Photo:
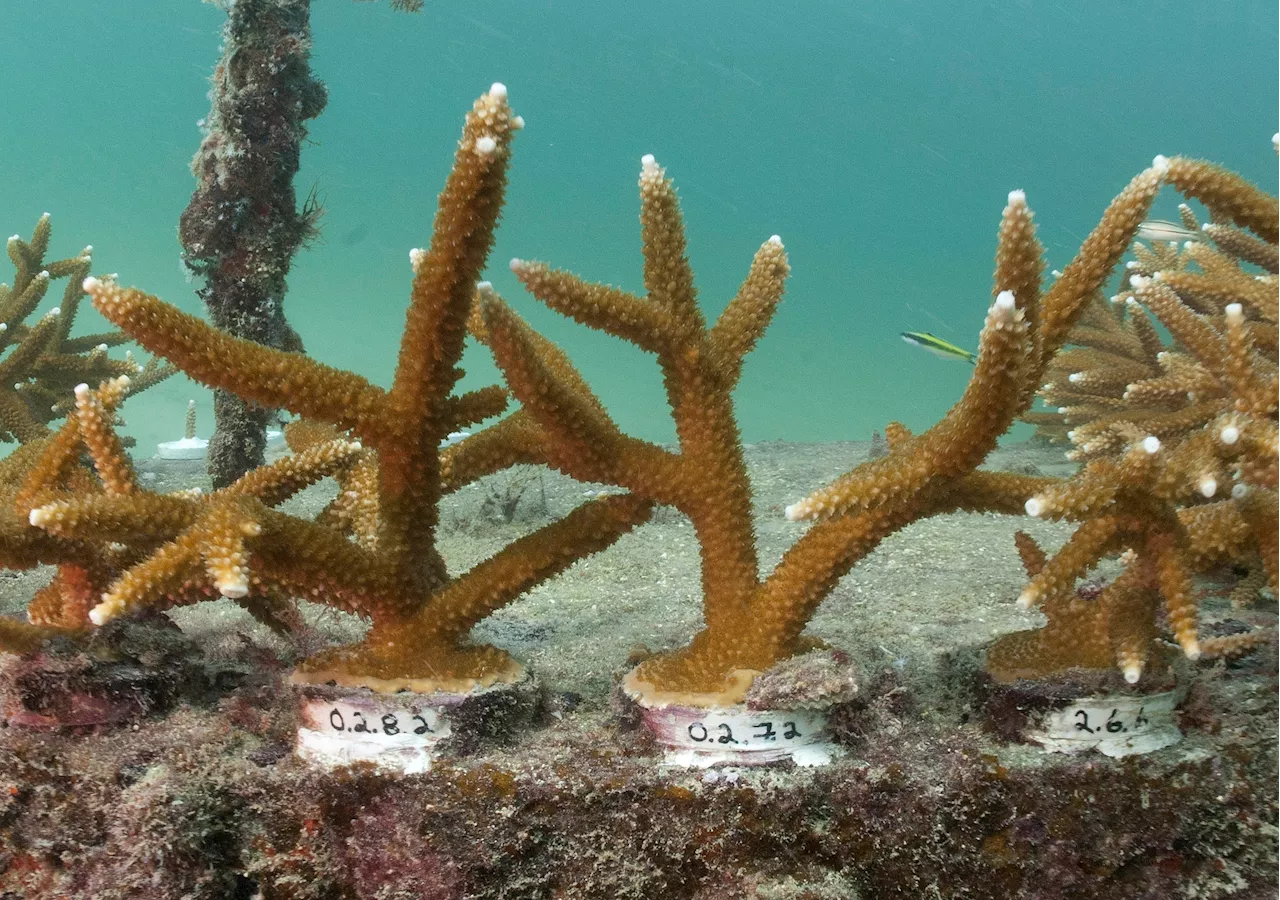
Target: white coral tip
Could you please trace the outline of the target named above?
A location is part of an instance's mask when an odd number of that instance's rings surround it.
[[[475,140],[474,149],[477,154],[483,156],[488,156],[493,154],[497,148],[497,141],[492,135],[483,135]]]
[[[60,307],[55,307],[51,309],[47,315],[47,318],[51,318],[60,315],[61,311]]]
[[[1216,494],[1218,485],[1216,479],[1212,476],[1206,476],[1201,478],[1198,484],[1198,491],[1206,498],[1211,498]]]
[[[1234,499],[1242,499],[1248,492],[1248,486],[1243,483],[1237,483],[1232,486],[1231,493],[1231,497]]]
[[[1017,607],[1023,610],[1027,610],[1032,607],[1037,596],[1037,592],[1032,587],[1028,586],[1019,595],[1016,601]]]
[[[99,289],[102,283],[97,277],[89,276],[82,280],[82,288],[86,293],[91,293]]]
[[[782,246],[782,240],[780,236],[776,234],[769,236],[767,243],[777,246]]]
[[[526,123],[523,116],[517,115],[512,118],[511,123],[512,130],[520,130],[524,128]]]
[[[108,610],[106,603],[102,603],[90,610],[88,616],[91,622],[97,626],[101,626],[107,623],[112,617]]]
[[[805,501],[801,500],[787,506],[784,510],[785,517],[790,521],[798,521],[806,518],[808,505]]]
[[[1234,425],[1226,425],[1220,430],[1219,435],[1220,439],[1224,444],[1233,445],[1239,440],[1240,435],[1240,431],[1238,427]]]
[[[477,291],[484,292],[490,292],[494,289],[492,283],[488,281],[479,281],[476,286]]]
[[[1225,306],[1224,311],[1227,321],[1236,324],[1243,322],[1243,309],[1241,303],[1230,303]]]
[[[1148,454],[1154,454],[1160,450],[1161,446],[1160,440],[1155,435],[1148,435],[1141,443],[1142,449]]]
[[[1026,195],[1024,190],[1020,189],[1016,189],[1009,192],[1007,201],[1009,206],[1018,205],[1025,205],[1026,201]]]
[[[1068,380],[1072,383],[1080,383],[1084,378],[1084,372],[1073,372],[1068,375]]]
[[[1045,510],[1045,505],[1042,499],[1036,497],[1032,497],[1027,500],[1025,504],[1025,510],[1027,514],[1033,517],[1039,517]]]
[[[225,580],[219,585],[219,590],[222,596],[229,598],[236,599],[241,598],[247,595],[249,587],[247,579],[242,576],[238,576],[234,578]]]
[[[1202,650],[1197,639],[1192,638],[1184,647],[1184,651],[1186,658],[1192,661],[1198,661],[1202,654]]]
[[[43,527],[52,517],[51,511],[46,507],[37,507],[29,511],[29,524],[34,527]]]
[[[1126,682],[1130,684],[1135,684],[1140,680],[1142,673],[1142,666],[1136,663],[1132,663],[1123,667],[1123,676]]]
[[[1140,274],[1135,274],[1130,277],[1129,282],[1132,287],[1136,290],[1142,290],[1150,283],[1150,279]]]
[[[1154,157],[1152,161],[1152,167],[1161,178],[1166,177],[1170,163],[1169,158],[1161,154]]]
[[[74,395],[78,398],[83,397],[88,395],[90,389],[87,383],[80,383],[73,388]]]
[[[1010,310],[1014,308],[1015,304],[1015,300],[1014,293],[1009,290],[1001,290],[998,294],[995,300],[995,307],[1005,310]]]
[[[495,99],[506,99],[508,95],[508,90],[504,83],[498,82],[494,82],[489,89],[489,96]]]

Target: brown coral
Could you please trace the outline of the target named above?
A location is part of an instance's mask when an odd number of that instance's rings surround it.
[[[132,376],[134,393],[167,377],[173,370],[150,363],[144,371],[129,359],[119,360],[108,357],[107,349],[128,340],[119,332],[72,337],[71,332],[83,293],[82,281],[90,272],[92,247],[86,247],[75,257],[51,261],[45,260],[52,232],[49,214],[40,217],[29,241],[14,235],[7,240],[7,252],[15,268],[13,285],[0,285],[0,352],[9,351],[0,362],[0,441],[30,442],[50,435],[49,423],[64,417],[72,405],[72,390],[78,383],[93,383],[126,374]],[[24,324],[47,294],[53,280],[68,279],[59,306],[46,313],[35,325]]]
[[[688,647],[648,660],[627,677],[628,688],[656,700],[714,705],[741,699],[755,675],[808,646],[801,632],[817,606],[844,573],[888,535],[918,518],[959,509],[1017,513],[1030,495],[1052,483],[1050,479],[974,471],[1013,419],[1029,406],[1046,361],[1129,243],[1160,185],[1165,161],[1140,176],[1118,197],[1077,258],[1042,300],[1040,250],[1022,192],[1012,193],[1000,230],[995,297],[982,334],[973,380],[960,401],[941,422],[919,437],[893,426],[888,456],[862,465],[828,488],[788,508],[789,517],[819,519],[764,579],[758,575],[748,486],[730,397],[744,357],[767,326],[781,294],[786,262],[780,241],[773,237],[760,249],[743,286],[712,327],[707,327],[697,304],[674,189],[652,158],[645,158],[640,181],[645,298],[531,263],[513,261],[514,272],[539,300],[585,324],[607,331],[657,355],[681,445],[678,454],[622,434],[561,352],[540,337],[491,292],[481,303],[492,347],[516,397],[553,438],[549,462],[575,477],[612,482],[682,510],[693,522],[702,553],[705,627]]]
[[[94,613],[100,620],[138,605],[163,607],[181,601],[193,575],[225,593],[277,592],[328,603],[373,619],[373,628],[363,643],[322,653],[301,663],[295,680],[363,685],[382,690],[461,689],[518,677],[522,670],[506,653],[494,647],[464,643],[473,625],[529,588],[617,538],[649,515],[650,501],[634,496],[610,496],[585,504],[565,518],[521,539],[465,574],[451,578],[434,543],[440,494],[505,465],[540,460],[539,440],[526,416],[517,414],[441,453],[438,446],[450,432],[501,412],[506,396],[494,387],[454,396],[472,301],[500,211],[512,134],[521,124],[507,106],[505,88],[496,84],[469,113],[449,178],[440,197],[430,248],[410,252],[414,280],[394,383],[385,391],[362,378],[291,353],[232,338],[150,296],[92,279],[86,285],[99,311],[153,352],[168,358],[194,379],[263,406],[286,409],[360,440],[361,448],[343,450],[337,473],[355,497],[333,505],[314,523],[276,512],[248,492],[221,491],[206,500],[181,503],[137,498],[99,500],[93,514],[106,516],[108,530],[162,518],[182,527],[181,536],[117,581]],[[317,439],[295,435],[295,447]],[[68,534],[96,526],[74,524]],[[46,506],[49,524],[58,508]]]
[[[1028,514],[1081,522],[1077,532],[1030,582],[1020,598],[1022,604],[1044,603],[1051,618],[1049,632],[1065,634],[1057,644],[1042,634],[1038,656],[1042,673],[1073,665],[1093,665],[1078,631],[1053,623],[1054,612],[1073,596],[1075,582],[1103,556],[1128,548],[1137,554],[1117,586],[1133,581],[1157,585],[1169,612],[1169,624],[1188,655],[1219,654],[1217,642],[1202,647],[1196,635],[1196,613],[1190,582],[1191,573],[1227,563],[1264,567],[1274,590],[1277,564],[1276,241],[1276,199],[1212,164],[1179,158],[1169,161],[1169,184],[1204,203],[1218,221],[1202,227],[1217,247],[1199,239],[1182,245],[1136,244],[1126,271],[1126,286],[1109,305],[1097,294],[1087,315],[1068,333],[1069,344],[1049,364],[1041,395],[1052,406],[1073,449],[1068,456],[1086,462],[1079,474],[1028,499]],[[1026,656],[1032,639],[1025,634],[1006,637],[988,655],[992,672],[1030,671],[1014,659]],[[1142,658],[1116,659],[1131,682],[1142,674]],[[1176,343],[1166,347],[1147,313],[1166,327]],[[1185,204],[1180,209],[1184,224],[1201,230],[1195,215]]]

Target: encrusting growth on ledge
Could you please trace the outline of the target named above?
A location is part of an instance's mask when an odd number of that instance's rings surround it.
[[[468,115],[453,167],[439,202],[430,248],[410,252],[414,278],[394,381],[390,390],[296,354],[233,338],[157,299],[106,280],[90,279],[85,285],[99,311],[150,351],[168,358],[192,378],[257,404],[289,410],[307,419],[290,438],[300,460],[319,454],[344,486],[343,495],[313,522],[276,512],[243,482],[271,495],[271,484],[258,485],[260,469],[205,500],[125,498],[117,506],[140,505],[104,527],[147,518],[181,524],[187,537],[160,547],[146,563],[159,579],[121,579],[92,613],[100,621],[139,605],[163,607],[182,600],[190,578],[230,596],[279,593],[333,605],[372,619],[372,628],[362,643],[323,652],[300,663],[293,680],[394,690],[462,690],[521,677],[522,668],[501,649],[465,642],[473,625],[535,585],[612,542],[648,516],[652,503],[639,496],[613,495],[587,502],[563,519],[516,541],[463,575],[450,576],[434,542],[440,496],[471,480],[518,462],[542,461],[541,436],[525,414],[517,413],[441,452],[439,446],[449,433],[503,412],[506,393],[495,387],[454,395],[472,302],[501,208],[512,134],[523,123],[509,111],[505,87],[495,84]],[[55,504],[39,513],[43,525],[54,528],[62,509]]]
[[[1048,481],[1024,476],[971,473],[1007,426],[1018,399],[1031,345],[1026,296],[1039,267],[1021,198],[1011,202],[1002,236],[1001,287],[988,313],[973,382],[963,400],[937,429],[917,439],[895,429],[896,453],[877,467],[862,497],[866,507],[847,515],[840,506],[857,498],[818,498],[791,510],[792,518],[827,513],[787,553],[769,576],[759,577],[748,481],[731,396],[745,356],[767,327],[781,297],[788,266],[781,241],[775,236],[762,245],[741,288],[712,326],[707,325],[698,306],[674,187],[651,156],[644,158],[640,182],[645,298],[586,281],[543,265],[516,260],[511,267],[537,299],[580,322],[630,341],[657,355],[679,440],[679,453],[622,434],[567,360],[491,292],[483,298],[482,308],[492,348],[515,395],[552,437],[549,463],[575,478],[607,481],[681,510],[691,519],[700,543],[705,627],[687,647],[649,659],[627,676],[627,688],[650,701],[714,706],[739,702],[757,674],[812,645],[801,633],[817,607],[841,577],[888,534],[922,516],[968,507],[1017,511],[1026,495]]]

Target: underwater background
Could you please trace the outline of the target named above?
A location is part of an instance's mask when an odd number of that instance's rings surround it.
[[[1053,265],[1068,260],[1113,195],[1157,153],[1203,157],[1223,163],[1271,192],[1276,189],[1277,5],[1271,0],[1228,2],[925,2],[921,0],[649,3],[433,0],[418,14],[397,13],[388,3],[317,0],[312,9],[313,71],[329,86],[329,105],[311,127],[296,185],[301,199],[314,184],[326,208],[322,241],[295,259],[285,311],[313,357],[388,384],[411,282],[408,249],[424,244],[466,109],[494,81],[504,82],[528,126],[515,143],[510,190],[490,269],[496,287],[579,364],[623,429],[660,441],[673,437],[656,365],[637,350],[536,308],[505,268],[510,256],[538,259],[631,289],[641,286],[636,180],[642,154],[654,153],[680,188],[704,308],[713,316],[734,292],[760,242],[777,232],[787,245],[793,270],[785,303],[746,367],[736,399],[745,440],[864,440],[892,418],[923,429],[957,399],[970,374],[969,364],[933,357],[899,339],[900,331],[923,330],[972,349],[990,298],[996,228],[1009,189],[1025,188]],[[180,261],[175,225],[195,186],[187,165],[197,148],[225,12],[198,0],[6,0],[0,42],[0,228],[27,235],[42,211],[53,213],[53,258],[94,244],[94,268],[193,311],[201,310]],[[125,408],[141,454],[157,441],[180,437],[186,400],[198,399],[202,436],[212,431],[211,395],[177,375]],[[466,359],[471,386],[497,380],[496,369],[475,350]],[[85,303],[78,333],[105,328]],[[1155,213],[1177,218],[1171,197]]]

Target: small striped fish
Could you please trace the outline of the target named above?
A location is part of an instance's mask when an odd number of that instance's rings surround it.
[[[972,352],[959,347],[932,334],[925,332],[904,332],[900,335],[905,342],[918,346],[942,358],[959,359],[967,361],[973,365],[976,361],[976,354]]]

